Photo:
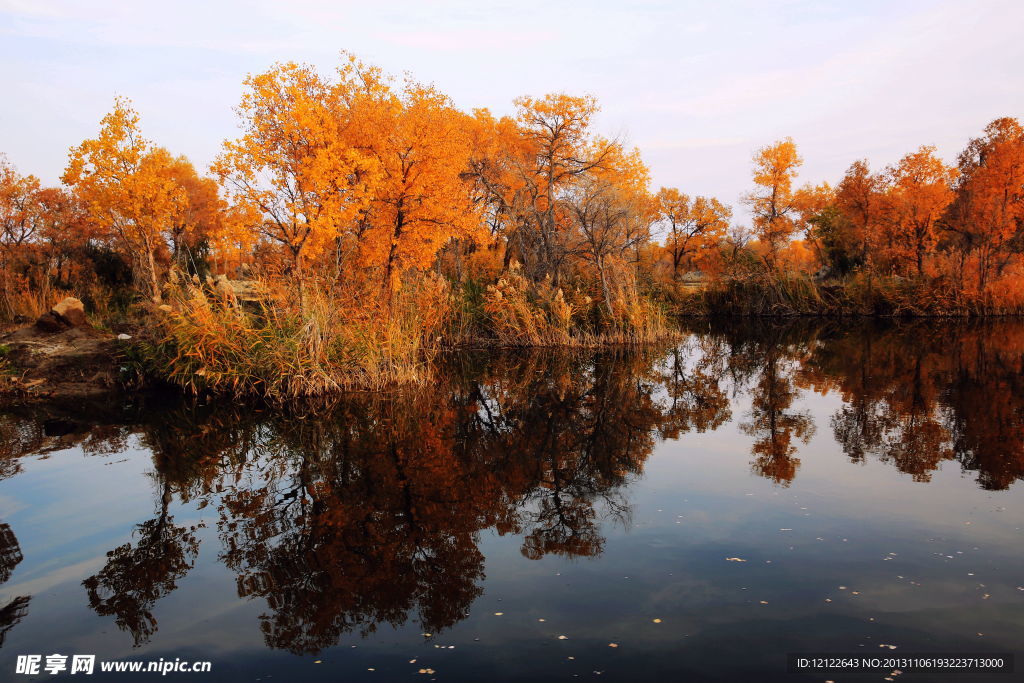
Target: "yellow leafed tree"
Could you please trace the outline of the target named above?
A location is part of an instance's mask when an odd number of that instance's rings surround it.
[[[62,178],[87,208],[90,220],[117,245],[122,254],[135,262],[137,276],[143,273],[152,301],[161,302],[161,289],[156,254],[164,242],[164,236],[187,205],[187,194],[169,171],[175,160],[165,149],[155,147],[140,135],[138,115],[126,99],[117,99],[113,110],[102,119],[100,132],[97,138],[88,140],[71,149],[69,163]]]
[[[754,232],[765,249],[765,260],[770,270],[774,270],[780,253],[792,235],[795,228],[793,219],[794,203],[793,181],[803,160],[798,154],[796,146],[790,137],[756,151],[753,158],[754,164],[753,179],[758,188],[744,199],[751,206],[753,216]]]
[[[374,161],[367,151],[351,144],[352,102],[361,91],[377,80],[377,73],[348,58],[338,70],[338,78],[334,83],[321,77],[311,66],[292,63],[278,64],[266,73],[249,77],[238,112],[242,122],[243,136],[227,143],[212,167],[236,204],[245,212],[262,217],[253,228],[263,237],[283,246],[291,262],[291,273],[301,289],[306,278],[306,264],[340,241],[367,205],[376,178]]]
[[[400,93],[384,89],[366,92],[359,98],[353,110],[359,132],[352,142],[371,157],[375,181],[369,192],[368,207],[358,227],[357,246],[361,265],[380,273],[380,281],[388,296],[401,285],[401,275],[408,270],[428,268],[439,250],[451,239],[474,239],[483,232],[481,212],[473,198],[470,182],[464,176],[469,164],[472,144],[468,117],[455,109],[448,97],[429,87],[408,80]]]

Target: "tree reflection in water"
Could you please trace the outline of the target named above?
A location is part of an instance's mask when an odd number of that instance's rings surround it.
[[[157,622],[151,611],[157,600],[176,589],[177,583],[193,566],[198,550],[195,529],[173,524],[173,517],[167,513],[171,498],[169,486],[162,484],[161,507],[159,515],[138,525],[132,534],[138,538],[137,544],[127,543],[107,553],[107,561],[99,572],[83,581],[90,607],[100,616],[114,616],[118,627],[131,633],[135,647],[147,643],[157,628]]]
[[[798,475],[800,448],[815,434],[816,421],[800,400],[808,392],[839,394],[843,405],[829,418],[831,434],[852,462],[875,457],[924,483],[943,462],[954,460],[986,489],[1006,488],[1024,474],[1024,327],[1012,324],[967,325],[905,324],[884,329],[866,324],[851,328],[829,323],[722,325],[710,321],[675,349],[586,353],[457,353],[441,361],[436,384],[421,391],[349,395],[331,404],[277,411],[195,402],[156,412],[116,413],[92,427],[42,428],[42,421],[10,415],[0,418],[0,473],[9,477],[21,470],[20,457],[78,445],[88,452],[115,452],[134,437],[152,453],[158,514],[136,527],[131,541],[109,552],[106,566],[84,582],[89,603],[99,615],[111,615],[139,646],[156,633],[155,605],[187,574],[198,556],[198,530],[173,523],[173,500],[215,509],[220,561],[236,574],[238,596],[264,602],[261,626],[267,645],[299,653],[321,651],[348,634],[367,635],[381,625],[415,621],[425,632],[438,633],[460,621],[481,592],[485,566],[478,540],[483,529],[519,536],[524,557],[594,557],[604,550],[603,524],[629,524],[628,484],[640,475],[657,442],[692,432],[714,431],[733,420],[749,439],[753,472],[785,487]],[[10,629],[26,605],[4,608],[0,629]]]
[[[10,578],[16,566],[24,559],[17,539],[10,526],[5,523],[0,523],[0,585],[6,583]],[[0,647],[2,647],[7,633],[26,616],[31,596],[15,596],[6,602],[0,609]]]

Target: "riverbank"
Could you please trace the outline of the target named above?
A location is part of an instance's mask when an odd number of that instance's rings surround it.
[[[33,325],[18,329],[0,336],[0,397],[7,401],[14,400],[30,401],[56,399],[65,400],[92,400],[121,390],[119,356],[125,343],[112,334],[101,331],[87,325],[56,332],[46,332]]]
[[[479,293],[453,287],[442,279],[426,279],[385,305],[378,301],[360,306],[356,294],[344,299],[309,289],[300,303],[291,292],[251,281],[183,282],[161,306],[140,305],[132,320],[116,326],[106,319],[87,320],[80,301],[67,299],[31,325],[0,335],[0,400],[22,402],[91,400],[137,387],[171,387],[175,392],[265,399],[276,405],[298,398],[327,397],[349,391],[374,391],[429,385],[435,378],[435,357],[442,351],[464,349],[538,348],[551,350],[650,346],[682,340],[690,319],[784,320],[797,317],[878,320],[915,318],[958,319],[1019,315],[1018,310],[999,313],[975,308],[936,307],[935,301],[919,298],[917,306],[900,304],[913,300],[912,282],[879,281],[871,298],[851,282],[841,286],[804,279],[712,283],[674,302],[629,290],[615,298],[610,317],[603,304],[569,288],[533,287],[514,275]],[[110,329],[131,333],[115,335]]]
[[[682,287],[665,287],[661,292],[671,312],[683,316],[818,316],[896,318],[957,318],[1024,315],[1024,303],[1015,291],[989,291],[982,293],[969,290],[947,278],[913,278],[860,274],[844,278],[818,278],[808,273],[783,271],[776,273],[758,272],[741,277],[719,278],[704,282],[698,287],[686,282]]]

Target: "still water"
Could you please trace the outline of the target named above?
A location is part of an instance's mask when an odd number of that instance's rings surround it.
[[[14,674],[18,654],[94,653],[98,660],[209,660],[212,674],[170,674],[177,680],[385,681],[396,680],[848,680],[842,676],[787,674],[786,653],[813,652],[1021,652],[1024,630],[1024,324],[875,324],[705,324],[673,348],[607,352],[458,353],[440,360],[435,382],[424,391],[350,396],[330,406],[261,410],[221,401],[177,401],[154,395],[124,404],[4,412],[0,423],[0,680],[31,680]],[[110,680],[158,680],[151,674],[108,674]],[[906,672],[895,680],[936,680],[936,676]]]

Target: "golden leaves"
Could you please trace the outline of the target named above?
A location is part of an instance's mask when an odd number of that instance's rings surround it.
[[[183,162],[174,159],[166,149],[156,147],[142,137],[138,127],[139,117],[127,100],[119,98],[115,102],[114,109],[103,118],[99,135],[71,149],[69,163],[62,180],[74,189],[76,196],[88,209],[90,220],[118,244],[124,254],[138,261],[142,271],[147,274],[153,300],[160,301],[160,288],[154,255],[164,235],[188,208],[188,192],[178,181],[172,170]]]

